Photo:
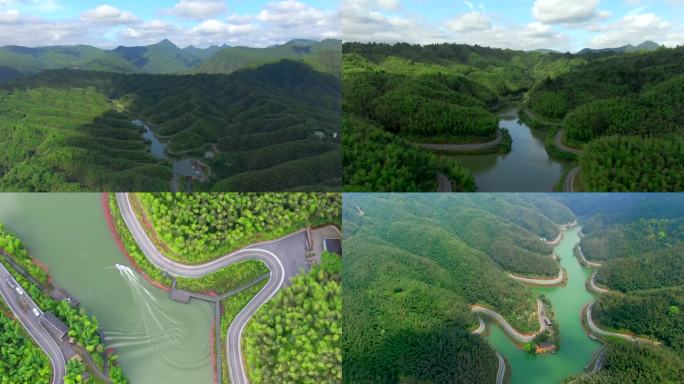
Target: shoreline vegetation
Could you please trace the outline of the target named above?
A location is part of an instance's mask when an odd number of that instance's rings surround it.
[[[116,363],[117,355],[105,349],[97,319],[93,316],[89,316],[83,308],[78,309],[72,306],[64,300],[58,301],[49,296],[43,289],[27,279],[9,263],[4,258],[0,258],[0,262],[4,265],[17,282],[23,287],[43,311],[51,311],[69,327],[68,336],[75,340],[77,354],[88,354],[80,361],[70,360],[67,364],[67,376],[74,380],[82,373],[87,371],[92,373],[94,378],[99,382],[101,377],[105,377],[114,384],[125,384],[129,383],[122,370]],[[32,261],[28,252],[20,240],[6,230],[4,226],[0,225],[0,251],[21,265],[31,265]],[[35,265],[35,268],[28,268],[25,272],[38,281],[42,279],[49,284],[53,290],[60,290],[49,278],[48,272]],[[94,363],[98,371],[94,371],[90,363]],[[105,365],[108,369],[108,375],[104,375]]]
[[[352,139],[344,141],[343,154],[345,189],[349,191],[434,191],[435,175],[441,172],[450,180],[454,191],[473,191],[472,175],[455,160],[449,158],[448,166],[455,174],[451,175],[430,158],[432,150],[406,149],[407,143],[439,144],[443,150],[446,144],[482,143],[477,137],[493,137],[497,126],[493,110],[515,99],[521,100],[519,119],[546,132],[545,145],[547,153],[570,170],[564,177],[578,180],[560,180],[557,188],[592,191],[683,191],[684,143],[681,119],[684,89],[684,47],[658,49],[632,53],[605,52],[569,54],[516,51],[458,44],[413,45],[405,43],[388,44],[347,42],[343,44],[343,117],[346,134]],[[602,76],[607,71],[616,72],[616,67],[620,72],[614,77]]]
[[[342,361],[339,343],[342,328],[337,325],[341,316],[340,280],[339,273],[341,259],[334,254],[324,253],[321,264],[313,267],[311,271],[293,279],[290,286],[281,290],[258,310],[246,327],[243,340],[249,375],[253,383],[268,383],[274,380],[285,383],[297,383],[301,380],[325,381],[341,379],[341,370],[336,369]],[[114,226],[127,252],[139,257],[131,257],[136,267],[148,281],[153,280],[149,275],[162,277],[168,285],[169,278],[149,263],[137,246],[120,216],[115,198],[113,194],[107,196],[106,210],[112,213]],[[221,312],[220,327],[222,344],[231,321],[267,282],[261,279],[257,284],[218,303]],[[195,279],[177,278],[177,286],[182,289],[182,284],[203,287],[211,287],[210,295],[217,295],[251,276],[231,266],[215,272],[211,275],[224,273],[224,279],[202,283],[209,275]],[[309,194],[313,199],[299,208],[313,215],[317,210],[317,205],[327,214],[317,220],[334,223],[340,212],[333,208],[339,204],[336,196],[325,194]],[[308,360],[319,360],[317,364],[296,370],[282,368],[272,357],[285,350],[297,357],[315,350],[322,354]],[[237,198],[243,195],[231,194],[201,196],[202,206],[207,206],[207,199]],[[151,226],[141,206],[133,204],[136,214],[144,226]],[[224,372],[223,383],[229,383],[226,358],[222,358],[220,362],[213,363]],[[261,276],[268,272],[263,262],[254,262],[258,267],[255,273]],[[286,337],[272,341],[273,332],[291,334]],[[167,249],[171,246],[158,237],[155,246],[161,243],[161,249]],[[281,212],[266,209],[267,205],[260,207],[285,220]],[[169,201],[169,207],[180,208],[183,202],[179,205]],[[293,343],[282,341],[293,337],[299,342]],[[264,198],[274,197],[278,194],[262,194]],[[248,261],[237,264],[248,267],[252,265]],[[296,206],[294,199],[289,205],[292,209]],[[304,198],[303,194],[298,194],[292,198]],[[164,286],[155,280],[156,286]],[[248,198],[259,197],[256,193]],[[195,241],[203,240],[200,235]],[[197,215],[198,211],[189,209]],[[259,217],[246,215],[240,217]],[[126,247],[127,237],[130,244]],[[282,202],[276,204],[288,205]]]

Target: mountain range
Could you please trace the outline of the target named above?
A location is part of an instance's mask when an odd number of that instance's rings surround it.
[[[614,48],[593,49],[589,48],[585,48],[578,52],[578,54],[597,53],[604,53],[608,52],[619,53],[640,52],[647,51],[653,51],[661,47],[661,45],[655,42],[651,41],[646,41],[636,46],[630,44]]]
[[[619,53],[642,52],[648,52],[656,50],[662,46],[656,42],[650,41],[646,41],[636,46],[630,44],[618,47],[610,48],[603,48],[599,49],[585,48],[575,53],[577,54],[608,53]],[[545,53],[563,54],[564,53],[555,50],[549,49],[537,49],[532,52]]]
[[[231,47],[226,45],[201,48],[191,46],[182,49],[166,39],[158,43],[146,46],[128,47],[121,46],[111,50],[107,50],[85,45],[36,47],[8,46],[0,47],[0,82],[36,73],[49,69],[74,69],[124,73],[169,74],[211,73],[216,74],[229,74],[241,68],[252,67],[287,59],[305,62],[320,71],[336,74],[340,71],[341,40],[325,40],[320,42],[309,40],[294,40],[285,44],[263,48]]]

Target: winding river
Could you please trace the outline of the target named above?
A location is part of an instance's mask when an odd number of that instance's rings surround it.
[[[499,112],[499,126],[508,130],[513,141],[511,152],[504,154],[466,155],[452,156],[473,173],[479,192],[551,192],[562,176],[564,169],[563,164],[550,158],[544,146],[544,140],[547,132],[532,129],[517,118],[518,107],[512,106]]]
[[[76,297],[89,314],[95,315],[105,333],[107,348],[113,348],[126,375],[135,384],[164,384],[213,383],[214,375],[210,357],[210,331],[213,309],[208,303],[193,301],[188,305],[170,301],[167,293],[150,285],[133,270],[128,260],[119,249],[106,222],[100,194],[0,194],[0,223],[19,236],[28,247],[32,256],[46,265],[54,282]]]
[[[560,349],[554,354],[533,355],[525,352],[515,346],[496,323],[490,322],[490,332],[487,338],[494,348],[504,356],[510,364],[511,374],[510,384],[541,384],[558,383],[570,375],[581,373],[584,367],[591,359],[593,354],[602,344],[589,338],[581,325],[581,315],[583,306],[593,300],[593,295],[585,289],[585,283],[591,274],[591,270],[581,266],[573,253],[573,248],[580,240],[578,233],[581,227],[573,227],[566,232],[562,240],[555,248],[555,252],[560,258],[561,266],[565,268],[568,276],[567,285],[563,287],[549,288],[534,288],[535,291],[542,293],[550,299],[560,328]]]
[[[162,160],[169,160],[172,164],[173,175],[172,186],[172,190],[178,190],[178,178],[183,177],[200,178],[204,176],[202,168],[197,166],[199,162],[195,159],[191,158],[177,158],[171,157],[165,152],[168,145],[160,140],[155,134],[150,127],[141,120],[135,120],[131,122],[136,126],[144,128],[143,137],[151,143],[150,152],[156,158]],[[213,156],[213,152],[209,152],[207,156]]]

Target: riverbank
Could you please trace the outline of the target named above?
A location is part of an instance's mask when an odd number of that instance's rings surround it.
[[[499,127],[507,131],[511,138],[511,149],[505,154],[481,154],[453,155],[449,156],[457,161],[472,172],[475,178],[478,191],[483,192],[551,192],[561,176],[565,165],[550,158],[544,146],[544,138],[548,132],[532,129],[519,119],[517,106],[510,106],[498,113],[499,121]]]
[[[601,345],[587,336],[582,326],[580,314],[584,304],[594,298],[585,288],[584,283],[590,271],[583,268],[573,253],[573,249],[580,240],[578,233],[581,227],[576,226],[563,231],[563,237],[554,248],[554,252],[560,259],[561,268],[565,270],[566,281],[563,287],[534,287],[533,290],[543,296],[550,302],[553,309],[552,330],[558,339],[553,341],[557,347],[554,353],[548,353],[531,355],[521,349],[517,343],[513,343],[502,327],[492,327],[487,338],[495,349],[505,357],[511,366],[510,384],[540,384],[559,383],[564,379],[583,370],[587,362]]]

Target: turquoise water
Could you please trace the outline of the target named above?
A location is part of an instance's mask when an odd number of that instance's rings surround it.
[[[589,269],[582,267],[577,260],[573,253],[573,248],[580,240],[578,235],[579,226],[566,231],[563,239],[555,248],[555,252],[559,255],[561,266],[565,268],[568,275],[568,281],[566,287],[544,288],[534,288],[536,292],[544,293],[551,301],[560,329],[560,348],[556,354],[533,355],[522,351],[506,336],[499,326],[492,322],[488,324],[490,331],[487,340],[509,361],[511,372],[510,384],[541,384],[558,383],[567,377],[581,372],[586,364],[590,361],[593,354],[600,347],[600,343],[589,338],[581,325],[581,314],[583,306],[593,300],[593,295],[585,289],[585,282],[591,273]]]
[[[208,303],[193,301],[188,305],[170,301],[167,293],[152,286],[131,269],[130,263],[117,246],[106,222],[100,194],[51,194],[0,194],[0,221],[12,232],[19,236],[33,257],[47,265],[53,281],[78,299],[89,314],[96,316],[106,337],[105,344],[107,348],[114,348],[124,372],[133,384],[166,384],[213,383],[214,375],[210,357],[210,331],[213,309]]]

